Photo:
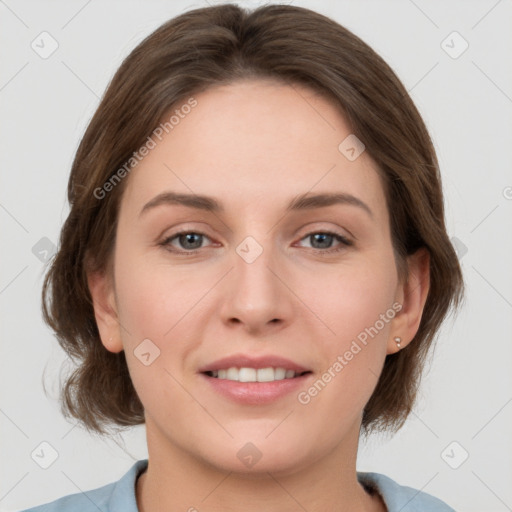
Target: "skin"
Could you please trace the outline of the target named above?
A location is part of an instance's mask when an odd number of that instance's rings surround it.
[[[362,411],[376,385],[386,356],[399,350],[392,338],[401,336],[403,349],[416,334],[428,291],[428,254],[422,250],[409,258],[409,276],[405,283],[398,279],[384,191],[374,163],[365,151],[352,163],[337,148],[352,131],[340,112],[327,100],[307,88],[260,80],[245,80],[196,94],[197,105],[132,171],[121,201],[112,275],[89,274],[89,284],[103,345],[112,352],[125,351],[131,377],[145,409],[150,468],[137,480],[137,501],[141,512],[198,510],[202,511],[290,512],[302,507],[309,511],[386,511],[381,498],[367,494],[356,478],[356,458]],[[216,393],[197,373],[200,366],[233,353],[274,354],[289,358],[314,372],[305,390],[345,352],[357,335],[376,322],[397,301],[403,308],[308,404],[300,404],[295,391],[267,405],[239,405]],[[305,193],[340,192],[352,194],[368,205],[373,215],[354,205],[338,204],[306,211],[285,212],[286,205],[294,196]],[[160,205],[139,215],[144,205],[163,191],[213,195],[224,207],[222,214],[170,204]],[[177,237],[164,248],[160,243],[181,228],[204,234],[193,256],[179,255],[168,250],[191,251],[186,241]],[[133,353],[143,339],[149,339],[160,349],[160,356],[146,367]],[[235,249],[249,235],[264,249],[261,255],[249,265]],[[249,441],[263,454],[251,469],[242,464],[236,453]],[[346,247],[335,238],[322,244],[310,234],[334,231],[354,242]]]

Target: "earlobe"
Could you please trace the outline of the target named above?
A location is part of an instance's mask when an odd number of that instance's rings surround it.
[[[408,257],[408,275],[406,281],[399,286],[397,301],[402,305],[401,311],[395,317],[387,351],[388,354],[397,352],[409,344],[413,339],[419,328],[430,285],[430,254],[426,248],[420,248],[415,253]],[[400,338],[400,345],[396,342],[396,338]]]
[[[101,340],[106,349],[115,353],[122,351],[123,347],[121,339],[115,299],[114,289],[111,278],[104,272],[92,272],[87,275],[88,284],[93,304],[94,312],[97,325]]]

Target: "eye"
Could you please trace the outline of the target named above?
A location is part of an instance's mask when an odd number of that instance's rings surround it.
[[[338,233],[327,231],[322,231],[318,232],[311,232],[301,239],[304,240],[309,239],[313,250],[326,253],[338,252],[344,250],[346,247],[354,245],[351,241],[344,236]],[[337,241],[340,244],[336,247],[332,249],[332,244]]]
[[[170,251],[184,254],[188,253],[192,254],[202,247],[202,243],[205,238],[211,240],[205,234],[194,231],[181,231],[171,235],[163,240],[159,245],[163,246]],[[175,241],[178,245],[177,248],[174,242]]]
[[[203,248],[203,241],[206,239],[211,241],[209,237],[200,232],[183,230],[175,233],[165,238],[159,245],[172,252],[185,255],[193,255]],[[342,251],[347,247],[352,246],[353,242],[348,239],[344,236],[338,233],[327,231],[321,231],[317,232],[311,232],[300,240],[309,240],[314,251],[320,253],[333,253]],[[338,246],[332,248],[333,242],[338,242]]]

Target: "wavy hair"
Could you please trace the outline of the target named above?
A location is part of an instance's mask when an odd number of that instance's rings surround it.
[[[45,277],[42,294],[44,320],[55,332],[59,343],[77,366],[61,386],[61,412],[77,419],[90,431],[105,434],[108,427],[122,427],[144,423],[144,409],[130,378],[124,352],[111,353],[101,343],[86,277],[89,271],[110,271],[120,202],[127,179],[123,180],[101,199],[95,191],[104,186],[146,140],[170,110],[191,96],[215,86],[229,84],[241,79],[273,79],[283,83],[304,85],[328,98],[346,118],[354,134],[364,142],[367,152],[378,165],[390,214],[390,227],[397,268],[401,277],[406,277],[406,257],[424,246],[430,254],[430,287],[419,328],[414,339],[401,351],[388,355],[373,393],[363,411],[362,430],[365,435],[373,431],[398,430],[412,410],[428,352],[443,320],[452,306],[458,306],[463,298],[463,279],[457,256],[446,232],[441,179],[435,151],[423,120],[404,86],[386,62],[368,45],[350,31],[326,16],[305,8],[286,5],[265,5],[250,11],[231,3],[188,11],[168,21],[142,41],[124,60],[111,81],[79,145],[71,169],[68,186],[69,214],[62,228],[58,250]]]

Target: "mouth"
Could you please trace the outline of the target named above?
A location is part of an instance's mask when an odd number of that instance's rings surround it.
[[[241,354],[236,354],[218,360],[202,367],[198,370],[208,389],[230,401],[245,405],[259,405],[270,404],[278,400],[283,399],[304,386],[310,381],[313,371],[286,358],[275,355],[256,356]]]
[[[304,371],[296,371],[291,369],[287,369],[283,367],[267,367],[263,368],[243,367],[237,368],[239,367],[232,367],[202,372],[206,375],[213,378],[241,382],[271,382],[297,378],[313,372],[308,370]]]
[[[199,374],[204,381],[208,389],[225,399],[243,406],[265,406],[286,398],[308,385],[313,375],[311,371],[298,372],[280,367],[268,367],[255,369],[250,367],[232,367],[225,369],[204,371]],[[282,376],[284,370],[284,378]]]

